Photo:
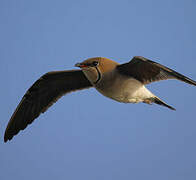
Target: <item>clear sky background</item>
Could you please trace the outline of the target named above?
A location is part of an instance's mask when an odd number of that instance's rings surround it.
[[[12,114],[25,92],[32,84],[36,80],[46,72],[56,70],[75,69],[74,64],[90,57],[103,56],[124,63],[130,60],[133,56],[140,55],[165,65],[191,78],[196,80],[196,1],[192,0],[99,0],[56,0],[0,0],[0,75],[1,89],[0,97],[1,101],[0,142],[0,180],[7,180],[32,180],[36,179],[61,180],[131,180],[196,180],[196,120],[195,116],[196,108],[196,87],[174,80],[164,81],[148,85],[149,89],[169,104],[175,107],[178,111],[173,111],[157,105],[135,104],[122,104],[106,98],[93,89],[85,90],[66,95],[62,98],[45,113],[35,120],[33,124],[20,133],[11,141],[5,144],[3,140],[4,131]]]

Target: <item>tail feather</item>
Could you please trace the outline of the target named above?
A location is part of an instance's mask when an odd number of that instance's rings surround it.
[[[154,97],[153,100],[153,102],[159,105],[165,106],[166,107],[172,110],[177,110],[171,106],[170,106],[157,97]]]

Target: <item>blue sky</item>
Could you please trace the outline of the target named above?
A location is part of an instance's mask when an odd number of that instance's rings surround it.
[[[36,0],[32,1],[24,0],[1,0],[0,5],[0,75],[1,85],[0,158],[0,179],[27,179],[32,180],[45,178],[62,180],[66,179],[73,180],[83,179],[90,180],[128,180],[132,179],[137,180],[147,179],[152,180],[196,180],[196,145],[195,141],[196,135],[195,127],[196,87],[173,80],[164,81],[148,85],[150,90],[169,104],[175,107],[178,111],[173,111],[157,105],[133,104],[124,104],[116,102],[104,97],[93,89],[85,90],[69,94],[62,98],[45,113],[40,116],[35,122],[18,135],[11,141],[5,144],[3,140],[4,131],[12,114],[25,92],[40,76],[49,71],[57,70],[74,69],[74,64],[90,57],[101,56],[113,59],[121,63],[129,61],[133,56],[140,55],[165,65],[191,78],[196,80],[196,34],[196,10],[195,12],[196,2],[192,0],[147,0],[95,1],[85,0],[81,1],[77,0],[68,1]]]

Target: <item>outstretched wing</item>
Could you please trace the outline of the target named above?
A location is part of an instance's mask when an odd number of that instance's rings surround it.
[[[122,74],[133,77],[138,80],[144,84],[148,84],[152,82],[163,80],[171,79],[175,79],[180,80],[185,82],[196,86],[196,81],[193,80],[173,70],[158,63],[152,61],[140,56],[135,56],[130,62],[117,66],[117,70]]]
[[[41,113],[43,113],[54,103],[63,95],[72,91],[93,87],[89,81],[81,70],[71,70],[69,71],[56,71],[47,73],[35,82],[27,91],[20,102],[12,116],[7,126],[4,137],[4,141],[11,140],[13,136],[17,134],[20,130],[24,130],[27,126],[27,125],[32,123]]]

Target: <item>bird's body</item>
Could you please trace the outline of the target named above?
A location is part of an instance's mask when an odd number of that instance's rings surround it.
[[[164,105],[174,110],[174,108],[173,108],[162,101],[147,89],[143,83],[135,78],[134,77],[125,75],[121,73],[118,69],[119,66],[120,68],[120,64],[116,62],[109,59],[100,57],[95,57],[97,58],[90,58],[83,62],[85,65],[85,63],[94,62],[99,62],[100,67],[102,68],[91,68],[91,69],[83,67],[83,71],[86,76],[93,86],[102,94],[107,97],[122,103],[136,103],[143,102],[148,104],[155,103],[158,101],[162,103],[162,105]]]
[[[127,77],[125,77],[119,74],[119,75],[115,72],[111,72],[107,74],[104,76],[109,76],[103,79],[95,85],[94,86],[99,92],[105,96],[120,102],[127,103],[135,103],[142,102],[146,99],[153,97],[155,96],[142,84],[142,83],[137,80],[133,78]],[[109,82],[105,87],[105,84],[107,83],[103,82],[107,80]],[[115,75],[110,75],[113,74]]]
[[[176,79],[196,86],[196,81],[193,80],[169,68],[140,56],[136,56],[129,62],[124,64],[120,64],[110,59],[101,57],[91,58],[75,65],[76,66],[81,68],[81,70],[57,71],[47,73],[39,79],[28,89],[12,116],[7,126],[4,137],[4,141],[11,140],[19,131],[24,129],[36,119],[40,114],[45,112],[52,104],[56,102],[59,98],[67,93],[74,91],[93,87],[103,95],[119,102],[128,103],[134,103],[143,102],[148,104],[155,103],[166,107],[175,110],[175,109],[164,102],[148,90],[145,85],[155,81],[170,79]]]

